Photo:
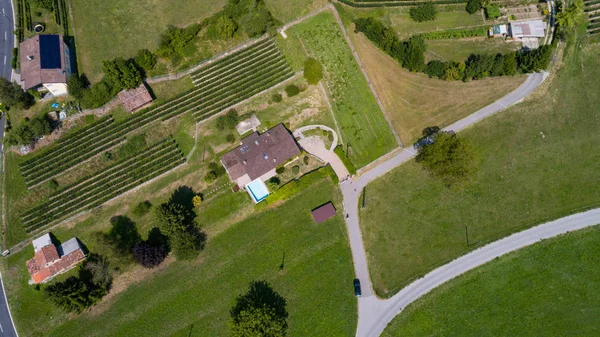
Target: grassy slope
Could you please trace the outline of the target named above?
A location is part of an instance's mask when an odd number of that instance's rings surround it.
[[[437,59],[447,61],[451,60],[460,61],[464,61],[473,53],[490,54],[505,53],[519,49],[521,47],[521,43],[517,42],[506,42],[501,39],[475,38],[469,39],[434,40],[426,41],[427,50],[426,55],[427,59],[430,60]]]
[[[600,153],[596,145],[600,141],[598,108],[600,100],[597,90],[600,77],[600,48],[586,47],[585,52],[569,50],[564,68],[555,76],[550,85],[527,101],[482,122],[461,134],[473,143],[478,154],[480,170],[474,181],[459,189],[447,189],[438,181],[432,179],[413,161],[398,168],[391,173],[367,186],[367,208],[360,216],[373,282],[378,293],[383,296],[389,296],[417,277],[481,244],[503,237],[512,232],[583,209],[600,205],[600,190],[598,186],[598,172],[600,168]],[[468,226],[470,247],[465,245],[465,226]]]
[[[399,336],[561,336],[596,336],[600,334],[597,320],[600,315],[600,294],[596,291],[600,285],[600,271],[597,258],[600,254],[600,227],[596,226],[542,242],[498,259],[445,284],[411,305],[391,323],[382,335],[386,337]]]
[[[19,330],[23,336],[35,335],[37,329],[44,329],[46,336],[66,336],[146,335],[159,336],[226,336],[228,312],[236,296],[244,291],[251,280],[266,279],[286,298],[289,314],[289,336],[321,335],[326,336],[353,336],[356,323],[356,305],[351,286],[353,271],[350,252],[341,215],[324,224],[315,225],[310,216],[310,209],[330,200],[341,204],[341,195],[329,180],[325,180],[319,186],[295,198],[279,208],[256,215],[215,236],[210,236],[205,250],[197,262],[188,263],[174,262],[112,298],[110,303],[102,305],[105,311],[93,310],[66,322],[62,321],[63,315],[59,314],[50,304],[42,301],[42,293],[25,286],[11,296],[11,302],[18,306],[12,308]],[[24,274],[24,260],[32,254],[29,250],[9,258],[9,270],[17,274]],[[28,303],[39,303],[34,306],[19,307],[20,299],[27,299]],[[285,251],[285,272],[278,272]]]
[[[296,0],[292,1],[286,0],[265,0],[265,2],[269,8],[273,16],[282,23],[287,23],[303,15],[305,15],[327,4],[327,0]]]
[[[339,27],[331,13],[325,12],[289,29],[287,33],[289,46],[282,48],[283,52],[288,54],[305,46],[304,51],[322,62],[325,76],[323,82],[327,89],[328,94],[337,121],[339,125],[343,142],[349,143],[352,150],[349,157],[355,166],[362,167],[392,149],[395,142],[389,127],[370,90],[367,83],[346,42]],[[293,56],[287,55],[293,65],[299,63]],[[303,43],[296,42],[299,37]],[[279,39],[279,43],[286,42]]]
[[[412,73],[400,67],[399,63],[372,44],[363,34],[350,33],[357,52],[363,61],[365,69],[393,124],[405,145],[414,142],[421,134],[423,128],[434,125],[445,126],[470,114],[498,99],[513,90],[524,81],[525,77],[506,77],[487,79],[465,83],[458,81],[450,82],[429,78],[423,74]]]

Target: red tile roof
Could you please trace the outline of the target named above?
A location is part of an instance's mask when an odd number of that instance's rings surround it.
[[[68,254],[59,257],[57,248],[53,245],[47,245],[38,250],[35,254],[33,258],[27,261],[26,265],[34,283],[38,284],[46,281],[51,278],[72,268],[78,263],[84,259],[85,259],[85,255],[81,249],[81,248],[75,250]]]
[[[122,91],[118,95],[124,107],[128,112],[132,112],[151,102],[152,98],[143,82],[138,88]]]

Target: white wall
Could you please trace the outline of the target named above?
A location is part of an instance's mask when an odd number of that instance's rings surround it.
[[[67,85],[64,83],[47,83],[42,85],[51,92],[54,96],[58,96],[67,95],[68,93]]]

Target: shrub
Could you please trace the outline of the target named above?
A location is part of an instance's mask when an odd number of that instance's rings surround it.
[[[418,22],[431,21],[436,19],[437,11],[433,3],[427,2],[410,8],[409,12],[411,17],[414,21]]]
[[[133,255],[136,261],[143,266],[147,268],[152,268],[161,264],[167,256],[169,252],[168,237],[162,234],[159,228],[155,227],[149,232],[147,240],[138,242],[132,249]]]
[[[292,172],[295,176],[296,175],[299,173],[300,169],[301,168],[297,165],[294,165],[292,168]]]
[[[276,173],[278,174],[281,174],[285,172],[285,166],[281,165],[282,166],[278,166],[276,169]]]
[[[304,165],[308,165],[309,163],[309,158],[308,156],[304,156],[303,161]]]
[[[157,56],[153,53],[151,52],[147,49],[141,49],[137,54],[134,60],[137,65],[147,71],[152,70],[155,66],[157,62]]]
[[[234,20],[227,16],[220,16],[217,21],[216,25],[220,35],[223,38],[232,38],[235,33],[238,27],[236,22]]]
[[[471,14],[473,14],[477,12],[481,7],[481,0],[468,0],[466,7],[466,11]]]
[[[52,190],[57,190],[59,188],[59,184],[58,183],[55,179],[51,179],[48,183],[49,188]]]
[[[283,97],[281,94],[277,93],[272,95],[272,101],[276,103],[278,103],[282,101]]]
[[[144,200],[146,201],[140,202],[134,207],[134,208],[132,212],[134,215],[140,217],[146,214],[151,210],[152,206],[151,202],[148,200]]]
[[[113,153],[109,151],[102,153],[102,159],[106,162],[107,162],[111,161],[114,157]]]
[[[142,82],[142,76],[133,59],[125,59],[121,57],[118,57],[110,61],[103,61],[104,80],[112,86],[116,92],[126,89],[130,89],[138,87]]]
[[[305,61],[304,68],[304,76],[309,84],[314,85],[318,84],[318,83],[323,77],[323,70],[321,65],[315,58],[310,57]]]
[[[261,0],[229,0],[223,11],[225,16],[227,16],[236,21],[238,25],[248,36],[253,37],[266,33],[270,29],[277,25],[265,3]]]
[[[204,178],[204,180],[205,182],[210,184],[214,182],[217,178],[216,172],[212,171],[208,171]]]
[[[285,87],[285,91],[288,97],[292,97],[298,95],[300,92],[299,88],[295,85],[289,85]]]
[[[33,97],[28,93],[21,88],[17,83],[9,81],[2,77],[0,80],[0,100],[5,106],[12,107],[20,109],[27,109],[35,103]]]
[[[195,195],[192,199],[192,203],[194,207],[197,207],[201,205],[202,201],[202,197],[199,195]]]
[[[442,78],[444,78],[443,77],[445,73],[445,67],[446,67],[444,62],[437,60],[431,60],[427,65],[424,70],[425,74],[426,74],[431,78],[435,77]]]
[[[147,144],[145,134],[138,134],[140,135],[135,135],[127,139],[126,143],[121,146],[117,149],[117,153],[120,159],[121,158],[131,157],[137,154],[146,149]]]
[[[86,93],[85,91],[88,90],[88,85],[87,81],[84,76],[78,76],[77,74],[73,74],[69,76],[67,82],[67,86],[69,94],[75,98],[79,100],[83,99],[83,98]]]
[[[493,20],[499,18],[501,15],[500,8],[496,5],[490,5],[486,7],[486,14],[487,18]]]
[[[197,36],[201,29],[201,24],[194,24],[184,28],[179,28],[171,25],[167,27],[167,30],[161,35],[157,54],[164,57],[170,58],[176,55],[182,55],[186,46]]]
[[[482,36],[486,36],[488,32],[488,26],[477,27],[445,30],[439,31],[434,31],[425,33],[418,35],[426,40],[441,39],[456,39],[470,37]]]
[[[236,137],[232,134],[228,134],[226,137],[226,141],[230,143],[234,143],[236,141]]]
[[[239,116],[236,110],[232,109],[229,111],[224,115],[217,117],[216,122],[216,126],[218,130],[222,131],[226,129],[234,129],[238,122],[239,118]]]
[[[279,178],[277,177],[272,177],[267,181],[267,185],[270,191],[274,191],[278,189],[279,185],[281,182]]]

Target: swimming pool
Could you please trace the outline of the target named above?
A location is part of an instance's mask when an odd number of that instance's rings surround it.
[[[269,195],[269,191],[267,187],[262,181],[261,179],[257,179],[246,185],[246,189],[255,203],[257,203],[263,200]]]

